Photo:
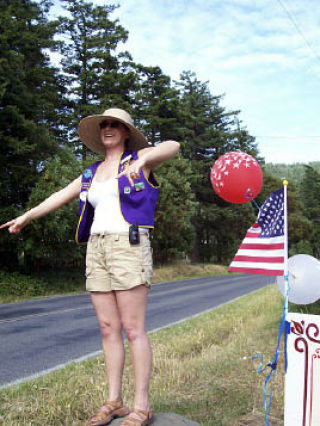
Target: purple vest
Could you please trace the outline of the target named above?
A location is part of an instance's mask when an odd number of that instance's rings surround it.
[[[134,181],[134,186],[131,187],[126,175],[118,179],[118,193],[121,211],[125,221],[130,225],[135,223],[141,227],[150,228],[154,228],[154,214],[159,192],[159,185],[151,171],[148,179],[145,178],[142,169],[140,172],[140,178]],[[77,244],[82,244],[87,242],[89,238],[94,215],[94,209],[87,199],[88,191],[98,167],[102,161],[98,161],[90,165],[82,174],[79,210],[79,219],[76,231],[75,240]],[[129,165],[131,160],[136,160],[138,157],[137,151],[125,151],[121,156],[118,167],[118,173],[121,173]]]

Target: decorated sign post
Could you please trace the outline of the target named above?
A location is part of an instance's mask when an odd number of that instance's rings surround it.
[[[290,332],[287,337],[287,345],[288,367],[285,379],[285,407],[284,426],[320,426],[320,317],[316,315],[310,315],[294,313],[288,313],[287,320],[290,324]]]
[[[263,367],[263,358],[260,354],[261,361],[258,373],[268,371],[265,381],[264,391],[265,425],[269,425],[269,416],[271,407],[272,385],[276,373],[282,335],[284,335],[285,375],[285,399],[284,426],[320,426],[320,316],[288,312],[288,302],[299,304],[312,303],[320,299],[320,262],[311,256],[301,254],[288,259],[287,186],[289,182],[283,181],[283,188],[270,194],[261,208],[256,222],[250,227],[228,270],[232,272],[239,272],[277,276],[277,284],[284,298],[283,313],[280,323],[277,347],[273,361]],[[262,183],[262,174],[256,160],[244,153],[230,152],[219,158],[215,163],[211,172],[211,182],[216,193],[225,200],[234,203],[245,203],[251,201],[259,193]]]
[[[288,326],[287,341],[287,354],[288,366],[285,379],[285,407],[284,426],[320,426],[320,316],[295,313],[289,313],[286,318]],[[289,258],[288,263],[289,290],[287,299],[293,303],[306,305],[317,301],[320,297],[320,261],[308,255],[300,254]],[[285,294],[283,277],[278,277],[277,282],[280,292]]]

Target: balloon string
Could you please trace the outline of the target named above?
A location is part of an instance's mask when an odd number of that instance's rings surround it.
[[[258,368],[258,374],[262,373],[268,368],[270,368],[270,371],[265,380],[264,385],[264,401],[265,421],[265,425],[269,426],[269,417],[271,409],[272,393],[273,388],[273,384],[276,374],[277,369],[281,338],[284,333],[285,360],[285,364],[287,367],[287,352],[286,354],[287,345],[286,341],[287,335],[287,326],[285,318],[285,314],[283,314],[280,322],[279,329],[277,345],[273,362],[268,363],[264,368],[263,365],[263,354],[258,354],[251,358],[254,360],[260,357],[260,364]],[[270,390],[268,396],[268,384],[270,380]]]
[[[260,209],[260,208],[258,204],[255,199],[252,199],[251,202],[259,211]]]
[[[277,345],[273,362],[268,363],[264,368],[263,365],[263,354],[257,354],[251,358],[254,360],[260,357],[260,364],[257,371],[259,374],[263,373],[269,366],[270,371],[265,380],[264,387],[264,401],[265,421],[265,425],[269,426],[269,417],[271,409],[272,393],[273,384],[276,374],[277,369],[280,346],[282,335],[284,339],[284,353],[285,369],[285,373],[287,373],[288,364],[287,345],[287,339],[290,332],[290,328],[291,324],[290,321],[287,321],[287,305],[286,301],[288,298],[290,288],[288,284],[287,289],[285,296],[285,300],[283,304],[283,312],[280,323],[279,328],[278,336]],[[269,401],[268,398],[268,384],[270,380],[270,384]]]

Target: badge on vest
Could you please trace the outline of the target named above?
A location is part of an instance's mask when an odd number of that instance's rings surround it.
[[[92,177],[92,172],[89,168],[87,169],[83,172],[83,176],[86,178],[88,178]]]
[[[119,172],[120,173],[121,173],[129,167],[129,162],[132,157],[132,155],[130,154],[120,161]]]
[[[123,165],[124,163],[128,163],[129,161],[132,157],[131,153],[130,155],[126,156],[125,158],[121,160],[120,164]]]
[[[83,191],[81,192],[79,197],[82,202],[85,202],[87,199],[88,191]]]
[[[130,194],[131,192],[131,188],[129,186],[125,186],[124,189],[124,194]]]
[[[145,187],[145,185],[143,181],[139,182],[138,182],[134,184],[135,189],[137,192],[143,190]]]

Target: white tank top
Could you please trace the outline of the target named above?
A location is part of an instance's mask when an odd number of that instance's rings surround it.
[[[99,183],[96,179],[93,179],[92,183],[88,192],[88,200],[94,208],[94,217],[90,234],[99,234],[120,233],[129,232],[129,225],[123,218],[120,208],[120,203],[118,195],[118,180],[115,178],[111,178]],[[142,233],[148,233],[147,229],[140,228]]]

